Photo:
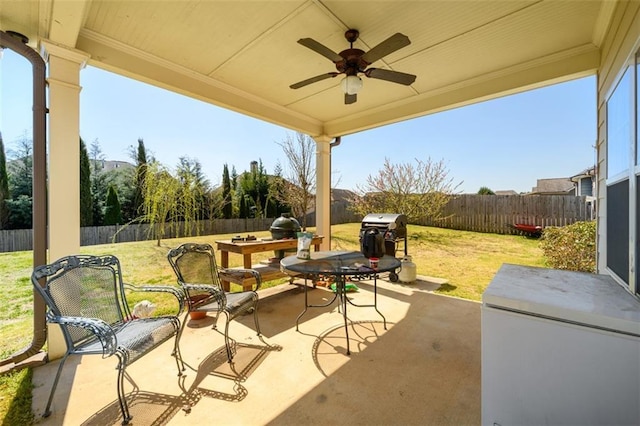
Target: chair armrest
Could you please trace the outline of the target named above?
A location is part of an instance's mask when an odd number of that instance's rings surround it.
[[[256,288],[253,290],[256,291],[260,288],[261,284],[261,276],[259,272],[254,269],[232,268],[221,268],[220,267],[219,272],[224,273],[247,273],[252,274],[256,281]]]
[[[173,295],[176,299],[178,303],[179,309],[176,315],[180,316],[184,308],[186,301],[186,297],[183,291],[173,286],[169,285],[143,285],[141,286],[124,283],[123,287],[131,291],[138,292],[149,292],[168,293]]]
[[[50,310],[47,316],[47,322],[61,325],[77,327],[87,330],[97,337],[101,343],[103,351],[103,358],[113,355],[117,349],[117,340],[115,332],[107,323],[102,320],[94,318],[62,316],[51,315]]]

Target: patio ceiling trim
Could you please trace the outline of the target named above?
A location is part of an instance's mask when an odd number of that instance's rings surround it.
[[[78,38],[77,49],[90,53],[91,57],[88,63],[93,66],[138,80],[156,86],[247,115],[314,136],[324,135],[322,122],[267,101],[221,82],[207,77],[180,66],[87,30],[82,30]]]
[[[545,86],[595,74],[600,63],[600,52],[596,46],[589,44],[575,49],[571,49],[458,83],[405,100],[364,112],[358,115],[352,115],[344,119],[330,121],[325,124],[326,134],[332,136],[344,135],[430,114]]]
[[[598,50],[615,10],[614,4],[603,2],[593,29],[591,43],[463,81],[428,92],[414,95],[399,101],[325,122],[308,115],[259,97],[243,90],[130,46],[117,40],[83,28],[91,4],[91,0],[81,0],[73,2],[41,0],[39,14],[41,34],[49,34],[49,39],[58,44],[72,46],[91,55],[88,64],[227,109],[316,137],[324,135],[330,137],[342,136],[522,91],[595,73],[600,61]],[[285,16],[264,34],[233,55],[237,56],[266,36],[297,16],[313,4],[340,26],[345,26],[333,12],[320,3],[313,1],[303,3],[291,13]],[[232,57],[216,67],[224,67]]]
[[[331,137],[341,136],[498,97],[528,90],[559,82],[594,74],[600,64],[600,54],[596,45],[590,44],[561,52],[458,83],[405,100],[325,123],[262,99],[221,82],[196,73],[180,66],[87,30],[81,30],[77,45],[80,50],[93,53],[88,64],[206,102],[307,134],[313,137],[324,135]]]
[[[43,12],[51,16],[46,16],[48,25],[48,31],[40,34],[47,34],[47,38],[59,44],[71,47],[75,46],[80,30],[84,23],[89,9],[90,0],[84,0],[68,1],[64,2],[58,1],[53,2],[50,0],[43,3],[48,6],[43,8]]]
[[[606,1],[602,2],[600,12],[597,20],[594,26],[592,42],[597,46],[602,46],[605,37],[608,29],[611,23],[614,12],[618,2],[612,1]]]

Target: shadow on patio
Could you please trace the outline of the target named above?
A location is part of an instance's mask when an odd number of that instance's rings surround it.
[[[212,318],[189,322],[181,342],[183,357],[187,365],[186,377],[178,378],[170,355],[172,343],[168,342],[130,367],[128,371],[134,386],[126,382],[134,425],[225,424],[480,424],[480,304],[430,293],[438,285],[424,280],[408,285],[378,281],[378,307],[387,319],[388,329],[384,330],[382,319],[373,309],[349,306],[351,355],[347,357],[344,325],[336,303],[326,308],[310,308],[300,322],[299,332],[295,332],[295,319],[304,306],[303,290],[297,286],[285,285],[261,292],[260,319],[264,338],[256,337],[251,315],[231,323],[230,333],[237,341],[234,365],[227,364],[222,335],[211,330]],[[115,359],[104,360],[97,356],[69,358],[54,399],[52,416],[40,419],[58,362],[35,368],[33,409],[40,424],[117,424],[121,422],[115,387]],[[348,293],[357,303],[371,303],[373,285],[361,281],[359,293]],[[309,289],[310,303],[321,303],[332,295],[327,289]]]

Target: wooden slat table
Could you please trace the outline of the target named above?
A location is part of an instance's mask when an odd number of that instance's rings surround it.
[[[259,239],[251,241],[240,241],[234,242],[230,240],[222,240],[216,241],[217,248],[221,253],[221,268],[229,268],[229,253],[235,253],[243,255],[243,268],[257,270],[260,274],[262,281],[267,281],[290,276],[281,271],[279,263],[274,265],[252,264],[252,254],[255,253],[279,250],[297,249],[297,239],[263,240]],[[243,273],[235,273],[231,272],[221,274],[222,285],[226,292],[230,290],[230,282],[241,284],[244,290],[248,290],[252,288],[255,283],[255,279],[251,276],[247,276]],[[320,251],[320,245],[323,240],[323,236],[314,236],[311,243],[316,251]]]

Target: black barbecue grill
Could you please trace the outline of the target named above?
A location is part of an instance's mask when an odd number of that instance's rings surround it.
[[[402,243],[405,257],[407,254],[407,217],[402,214],[383,214],[373,213],[365,216],[361,223],[360,238],[362,238],[365,230],[370,228],[374,228],[378,229],[380,233],[384,235],[385,245],[385,254],[396,257],[396,253],[398,249],[398,243]]]

